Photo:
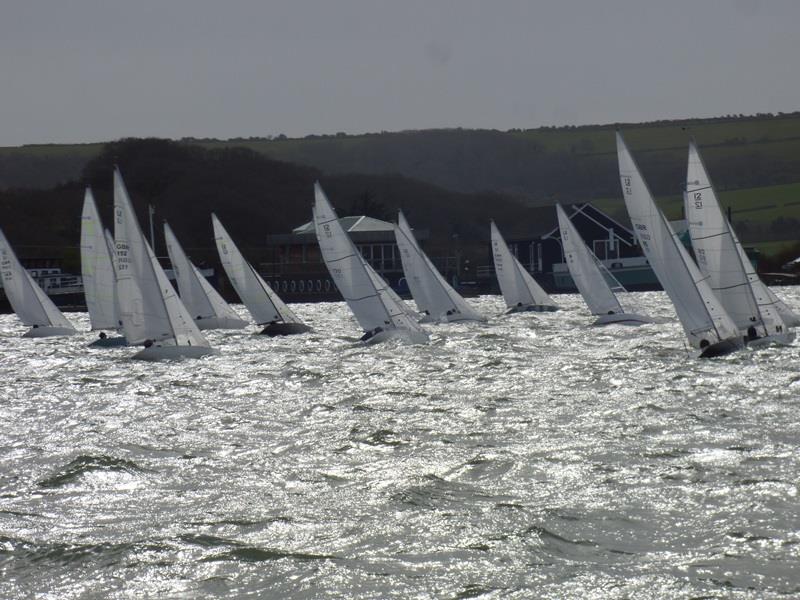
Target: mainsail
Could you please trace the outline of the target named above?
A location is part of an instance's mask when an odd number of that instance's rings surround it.
[[[403,269],[407,283],[419,311],[429,316],[424,320],[447,322],[466,320],[486,321],[484,317],[472,308],[447,282],[420,247],[411,229],[402,212],[400,212],[395,232],[397,243],[400,250]]]
[[[165,222],[164,227],[166,244],[171,263],[176,276],[180,297],[199,329],[230,328],[243,328],[247,323],[242,320],[191,262],[185,253],[169,225]]]
[[[60,311],[53,302],[34,280],[25,268],[20,263],[3,232],[0,229],[0,276],[2,280],[5,293],[13,310],[24,324],[32,328],[23,337],[41,337],[57,335],[71,335],[78,332]]]
[[[86,187],[81,222],[81,260],[82,278],[86,303],[92,330],[115,330],[120,328],[116,290],[116,279],[113,254],[110,250],[91,189]]]
[[[212,221],[216,244],[222,265],[231,283],[248,310],[258,325],[269,325],[284,324],[288,327],[279,328],[278,334],[291,333],[299,333],[310,330],[279,297],[244,257],[216,215],[212,214]],[[271,333],[265,329],[264,333]]]
[[[490,226],[492,247],[495,270],[501,292],[508,308],[512,311],[522,311],[526,310],[547,311],[557,310],[558,306],[528,272],[511,252],[495,223],[492,221]]]

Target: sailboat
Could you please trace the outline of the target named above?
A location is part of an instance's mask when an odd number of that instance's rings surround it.
[[[301,322],[290,308],[278,296],[243,256],[234,242],[215,214],[211,215],[216,244],[222,265],[231,283],[242,301],[258,325],[266,325],[260,334],[271,336],[278,336],[304,333],[312,330],[309,326]]]
[[[398,217],[398,223],[395,227],[395,233],[406,281],[419,311],[424,315],[421,322],[487,321],[485,317],[473,309],[447,282],[420,247],[401,210]]]
[[[653,322],[652,318],[634,313],[626,313],[615,294],[615,290],[625,292],[624,288],[607,270],[603,271],[602,266],[586,245],[572,222],[560,204],[556,204],[561,242],[568,269],[575,284],[593,315],[599,316],[594,325],[618,324],[629,325],[639,325]],[[614,289],[609,283],[610,278],[615,284]]]
[[[723,355],[743,348],[744,344],[736,326],[712,291],[706,279],[701,273],[655,203],[650,191],[624,141],[618,131],[616,137],[619,169],[624,199],[637,238],[652,268],[673,304],[691,346],[699,350],[699,357],[709,357]]]
[[[32,338],[74,335],[78,332],[20,263],[3,232],[0,229],[0,276],[2,280],[5,293],[12,308],[24,325],[32,327],[21,337]]]
[[[560,308],[528,272],[511,252],[495,223],[491,221],[491,239],[495,270],[501,292],[508,308],[507,313],[534,311],[535,312],[552,312]]]
[[[409,313],[409,309],[397,302],[397,295],[389,292],[388,285],[367,264],[341,225],[335,212],[318,181],[315,185],[315,202],[313,210],[313,219],[322,256],[334,282],[364,331],[361,341],[371,344],[391,339],[398,339],[411,343],[426,343],[430,337]]]
[[[119,318],[119,308],[116,290],[115,253],[112,240],[109,246],[108,232],[103,229],[98,210],[91,189],[87,187],[85,193],[81,221],[81,269],[86,304],[92,331],[100,331],[99,338],[89,345],[93,347],[114,347],[127,345],[126,339],[122,336],[109,337],[105,331],[118,331],[121,326]]]
[[[164,230],[167,249],[176,279],[181,299],[189,314],[194,316],[195,323],[200,330],[213,329],[240,329],[246,326],[247,322],[239,318],[237,314],[211,285],[188,258],[169,225],[165,221]]]
[[[115,246],[117,253],[117,292],[123,329],[129,345],[144,345],[144,349],[134,355],[133,359],[154,360],[178,358],[197,358],[217,353],[201,333],[175,291],[149,245],[145,239],[133,209],[119,169],[114,169],[114,194]]]
[[[776,303],[767,292],[766,287],[758,276],[729,222],[722,213],[714,188],[694,140],[689,145],[686,191],[684,196],[686,216],[697,263],[701,271],[708,279],[709,284],[749,345],[758,346],[774,343],[784,345],[790,344],[796,335],[789,329],[778,311]]]

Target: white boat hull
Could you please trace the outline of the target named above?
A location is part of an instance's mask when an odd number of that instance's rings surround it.
[[[600,326],[612,324],[616,324],[630,326],[637,326],[656,322],[652,318],[634,313],[613,313],[615,314],[602,315],[592,324],[595,326]]]
[[[247,321],[225,317],[212,317],[210,318],[196,319],[195,323],[200,330],[219,329],[241,329],[247,326]]]
[[[132,358],[136,360],[154,361],[167,360],[173,360],[185,358],[199,358],[212,355],[219,354],[219,350],[205,346],[159,346],[153,345],[138,352]]]
[[[22,337],[25,338],[36,338],[60,336],[69,336],[77,334],[77,330],[70,328],[54,326],[37,326],[39,327],[34,327],[27,331]]]

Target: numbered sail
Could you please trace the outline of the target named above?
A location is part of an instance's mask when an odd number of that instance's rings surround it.
[[[749,338],[764,337],[785,332],[786,326],[778,311],[777,306],[756,273],[730,224],[723,214],[712,183],[695,143],[690,141],[685,200],[685,211],[698,267],[707,278],[710,286],[742,334]]]
[[[92,330],[114,330],[119,328],[119,318],[117,310],[116,283],[113,261],[92,192],[88,187],[85,192],[81,223],[81,267],[84,292]]]
[[[0,229],[0,273],[5,293],[13,310],[24,324],[33,328],[26,336],[31,337],[39,337],[33,334],[33,329],[42,329],[41,335],[60,335],[69,335],[77,332],[71,324],[34,280],[24,267],[20,263],[3,232]]]
[[[165,222],[164,226],[167,249],[176,277],[181,300],[200,329],[223,328],[240,328],[246,325],[191,262],[188,258],[169,225]]]
[[[492,248],[495,270],[501,292],[508,308],[514,310],[526,309],[541,310],[554,310],[558,307],[552,299],[528,272],[511,252],[495,223],[492,221],[490,227]]]
[[[713,293],[707,282],[657,207],[643,178],[621,135],[617,132],[617,147],[620,177],[626,206],[638,240],[651,266],[673,304],[690,344],[694,347],[704,350],[725,341],[738,348],[743,344],[735,325]]]
[[[384,334],[399,333],[414,343],[427,341],[428,336],[408,313],[408,309],[401,306],[395,301],[396,295],[389,293],[388,286],[374,271],[370,269],[342,227],[335,212],[319,184],[315,183],[315,203],[313,211],[314,224],[322,256],[334,282],[365,333],[364,340]]]
[[[130,345],[152,343],[158,346],[188,346],[209,348],[209,344],[197,327],[175,291],[142,233],[119,170],[115,169],[114,180],[115,247],[117,251],[118,290],[121,318],[126,339]]]
[[[216,244],[222,265],[231,283],[248,310],[258,325],[279,322],[294,324],[301,324],[300,320],[296,316],[263,279],[243,256],[217,217],[212,213],[212,220]]]
[[[559,231],[566,262],[572,279],[593,315],[603,315],[623,313],[624,311],[603,273],[598,266],[596,257],[591,253],[571,221],[561,206],[557,203],[556,207],[559,224]]]
[[[412,231],[402,212],[399,212],[398,224],[395,228],[396,239],[400,251],[404,274],[410,290],[419,311],[429,315],[430,320],[447,322],[463,320],[472,320],[485,321],[486,319],[476,311],[449,285],[417,243]]]

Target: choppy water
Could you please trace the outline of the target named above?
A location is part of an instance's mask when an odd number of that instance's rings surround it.
[[[354,345],[359,333],[343,304],[300,305],[296,311],[317,328],[314,334],[273,340],[240,332],[209,332],[221,355],[204,360],[149,364],[129,360],[132,349],[85,350],[94,333],[62,339],[26,340],[13,314],[0,319],[0,598],[170,597],[383,598],[763,598],[800,596],[800,345],[739,353],[710,361],[687,359],[678,323],[595,329],[577,296],[560,296],[566,311],[492,318],[489,324],[434,325],[429,346]],[[663,293],[630,295],[651,315],[673,316]],[[499,297],[473,300],[487,315],[501,312]],[[800,307],[800,288],[780,290],[791,306]],[[88,328],[85,314],[68,316]]]

